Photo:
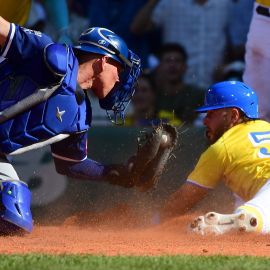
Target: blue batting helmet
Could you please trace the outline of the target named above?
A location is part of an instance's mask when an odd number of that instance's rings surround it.
[[[214,110],[224,108],[234,107],[238,108],[249,118],[255,119],[259,118],[258,107],[258,99],[256,94],[254,90],[245,84],[241,82],[237,81],[223,81],[225,82],[220,82],[213,85],[206,91],[204,105],[200,107],[195,111],[200,112],[205,112],[209,110]]]

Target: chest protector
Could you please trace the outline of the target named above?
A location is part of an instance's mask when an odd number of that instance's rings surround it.
[[[72,51],[67,47],[56,44],[51,44],[45,48],[44,53],[45,62],[47,66],[52,72],[52,76],[59,78],[59,86],[55,92],[45,101],[36,105],[29,109],[0,124],[0,152],[10,154],[17,150],[47,141],[60,134],[69,134],[82,131],[88,129],[91,118],[91,110],[89,100],[86,99],[82,90],[76,90],[76,86],[78,67],[78,63]],[[8,62],[4,62],[0,68],[0,111],[10,107],[36,91],[40,86],[29,77],[16,74]]]

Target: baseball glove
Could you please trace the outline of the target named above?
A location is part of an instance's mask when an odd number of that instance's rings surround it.
[[[164,168],[169,159],[172,152],[177,143],[178,136],[177,133],[176,128],[168,124],[163,124],[153,129],[153,130],[150,134],[146,134],[145,140],[140,139],[137,154],[129,160],[129,169],[133,178],[134,184],[141,191],[146,191],[155,186],[157,183],[164,170]],[[143,144],[140,143],[142,140]]]
[[[136,154],[130,158],[126,166],[119,165],[115,167],[115,165],[110,172],[110,176],[108,180],[111,184],[115,184],[126,187],[137,187],[141,191],[147,191],[156,185],[160,177],[164,170],[164,168],[169,159],[171,154],[177,143],[178,137],[176,128],[168,124],[162,124],[153,128],[152,132],[148,133],[143,133],[143,136],[138,137],[138,149]]]

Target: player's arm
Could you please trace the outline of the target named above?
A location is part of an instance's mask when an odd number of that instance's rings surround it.
[[[68,33],[69,23],[69,14],[68,5],[66,0],[43,0],[44,5],[46,9],[46,12],[50,21],[54,27],[54,28],[57,33],[57,42],[62,43],[68,44],[72,44],[72,40],[70,38]]]
[[[66,176],[79,179],[94,180],[101,180],[104,176],[107,167],[91,159],[87,158],[87,131],[80,133],[72,134],[67,138],[59,142],[55,143],[51,145],[52,154],[54,159],[55,167],[57,172]]]
[[[0,47],[2,48],[4,45],[6,41],[9,34],[10,27],[10,23],[0,16]]]
[[[148,1],[137,14],[134,18],[131,25],[130,29],[132,33],[137,34],[142,34],[149,30],[151,30],[154,26],[154,24],[151,19],[151,15],[153,11],[157,4],[158,4],[159,0],[148,0]]]
[[[57,157],[59,156],[54,155],[54,159],[56,170],[59,174],[65,175],[72,178],[97,181],[102,181],[106,179],[105,177],[106,167],[102,164],[93,160],[88,158],[78,161],[73,160],[69,159],[64,159]]]
[[[51,146],[52,152],[54,158],[56,169],[59,173],[67,175],[72,177],[90,180],[105,180],[111,184],[129,188],[134,186],[138,187],[140,191],[146,191],[155,186],[159,178],[162,174],[172,152],[177,144],[177,130],[173,127],[167,124],[162,124],[164,125],[155,128],[150,132],[145,135],[145,139],[140,138],[140,144],[138,147],[137,153],[130,158],[123,164],[111,164],[106,166],[95,161],[87,158],[87,131],[82,133],[74,134],[64,140],[56,143]]]
[[[209,189],[206,188],[187,181],[187,182],[182,185],[176,192],[171,195],[160,212],[160,217],[161,221],[163,221],[167,219],[175,216],[179,216],[187,212],[192,208],[207,195]]]
[[[51,145],[51,149],[54,160],[56,171],[60,174],[65,175],[69,177],[78,179],[94,181],[106,181],[111,183],[110,179],[112,171],[114,172],[117,170],[120,174],[120,170],[126,170],[126,166],[122,165],[105,165],[87,157],[87,131],[80,133],[72,134],[67,138]],[[130,187],[123,182],[122,186]]]
[[[24,61],[35,56],[35,58],[43,56],[43,51],[45,47],[49,44],[53,43],[50,37],[40,32],[25,28],[22,27],[13,23],[9,23],[4,19],[0,17],[0,43],[1,47],[0,56],[9,59],[9,61],[15,64],[20,64],[20,61]]]
[[[194,169],[190,174],[185,184],[182,185],[176,192],[171,195],[165,205],[160,212],[160,217],[161,221],[171,217],[184,214],[192,208],[207,195],[208,191],[213,189],[219,182],[223,175],[223,163],[224,159],[222,143],[210,146],[201,156],[197,164]]]

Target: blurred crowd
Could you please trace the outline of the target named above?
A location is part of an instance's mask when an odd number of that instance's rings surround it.
[[[127,113],[126,125],[144,126],[157,124],[161,121],[170,123],[176,126],[180,126],[184,124],[193,125],[198,125],[197,116],[193,109],[203,104],[204,92],[208,86],[218,81],[225,80],[242,80],[242,76],[245,66],[244,62],[245,46],[253,9],[254,0],[34,0],[36,1],[23,0],[19,2],[31,2],[27,19],[20,23],[29,28],[45,32],[58,42],[74,44],[82,31],[92,26],[96,26],[108,28],[120,35],[127,42],[128,46],[142,58],[143,73],[138,82],[137,90]],[[98,109],[98,101],[90,96],[93,108],[93,125],[100,125],[109,124],[103,111]]]

